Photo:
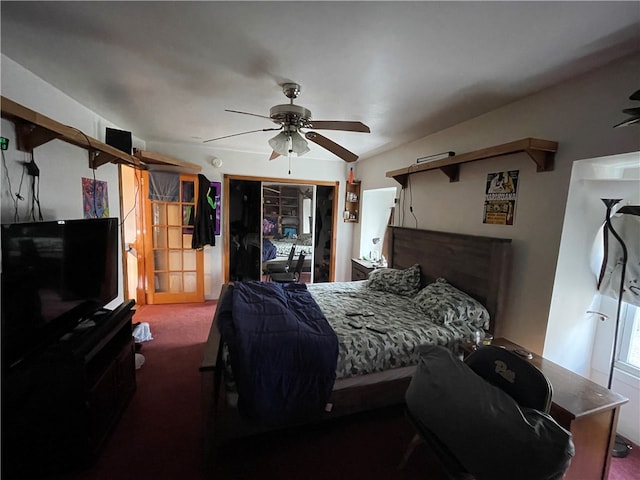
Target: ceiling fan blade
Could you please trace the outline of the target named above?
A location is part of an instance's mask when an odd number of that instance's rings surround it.
[[[310,123],[310,128],[319,129],[338,130],[367,133],[370,133],[370,128],[366,125],[361,122],[357,121],[323,121],[311,120]]]
[[[640,123],[640,116],[636,115],[631,117],[624,121],[613,126],[615,128],[627,126],[634,125]]]
[[[352,162],[357,160],[358,156],[345,148],[341,146],[329,139],[315,132],[307,132],[305,135],[306,138],[311,141],[326,149],[347,162]]]
[[[623,109],[622,112],[631,115],[640,115],[640,107],[633,107],[635,108],[631,108]]]
[[[272,153],[269,159],[269,160],[273,160],[278,157],[280,156],[280,154],[274,151],[272,151]]]
[[[233,113],[237,113],[241,114],[254,116],[270,120],[272,119],[268,116],[257,114],[239,111],[233,110],[225,109],[225,111]]]
[[[222,139],[252,133],[258,132],[267,131],[281,130],[284,127],[280,126],[282,127],[276,128],[260,129],[234,134],[214,138],[202,141],[205,143]]]

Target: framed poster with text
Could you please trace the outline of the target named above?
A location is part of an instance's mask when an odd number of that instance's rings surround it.
[[[506,225],[513,225],[515,217],[519,170],[491,173],[487,176],[484,206],[483,223],[487,224]]]

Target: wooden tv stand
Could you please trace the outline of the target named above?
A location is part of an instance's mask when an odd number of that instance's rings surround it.
[[[132,334],[133,300],[111,311],[98,311],[86,321],[52,342],[44,349],[4,372],[2,394],[3,475],[8,474],[10,478],[34,478],[39,475],[77,470],[90,465],[136,390],[135,363],[135,349]]]

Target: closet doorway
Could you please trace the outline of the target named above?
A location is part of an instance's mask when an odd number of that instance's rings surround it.
[[[287,264],[290,253],[294,254],[291,269],[297,265],[297,260],[301,254],[305,256],[300,274],[299,281],[306,283],[312,283],[314,279],[312,265],[314,265],[314,239],[313,235],[314,225],[315,186],[307,184],[283,184],[262,182],[262,220],[261,267],[263,280],[268,280],[267,272],[275,268],[281,270]]]
[[[339,186],[339,182],[328,182],[225,175],[224,180],[223,211],[223,241],[225,252],[223,259],[224,282],[233,281],[266,280],[264,273],[267,263],[286,262],[291,248],[295,248],[295,261],[301,251],[305,253],[305,261],[301,277],[303,282],[325,282],[334,280],[335,242],[337,203],[334,199]]]

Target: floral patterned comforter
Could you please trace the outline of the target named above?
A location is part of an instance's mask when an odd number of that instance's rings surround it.
[[[453,350],[464,340],[469,339],[475,329],[472,325],[438,325],[427,318],[411,297],[366,288],[367,281],[341,282],[311,284],[307,285],[309,291],[320,307],[328,321],[336,332],[339,340],[339,354],[337,366],[337,378],[344,378],[418,364],[418,347],[426,344],[444,346]],[[373,313],[373,316],[347,316],[348,313]],[[354,321],[355,327],[349,324]]]

